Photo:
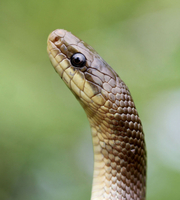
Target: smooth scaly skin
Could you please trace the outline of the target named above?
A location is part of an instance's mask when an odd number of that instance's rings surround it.
[[[48,53],[53,66],[57,72],[79,101],[86,112],[91,128],[93,140],[94,156],[94,167],[93,184],[91,200],[145,200],[146,178],[146,154],[144,136],[140,119],[129,91],[127,87],[112,68],[96,53],[94,49],[67,31],[58,29],[54,31],[49,35],[48,42]],[[84,54],[87,59],[86,66],[80,68],[72,66],[70,58],[75,52],[80,52]]]

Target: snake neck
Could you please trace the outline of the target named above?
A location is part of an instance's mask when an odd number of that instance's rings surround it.
[[[114,131],[109,132],[107,125],[103,124],[104,120],[100,119],[101,114],[97,112],[97,117],[88,117],[90,123],[92,135],[93,142],[94,158],[94,166],[93,183],[91,200],[145,200],[145,186],[146,182],[145,178],[146,170],[146,160],[144,152],[144,142],[143,133],[139,134],[139,135],[127,128],[124,129],[124,131],[118,131],[118,135],[116,130],[118,126],[113,125],[114,127]],[[108,126],[112,126],[110,122]]]
[[[91,126],[93,142],[94,158],[94,166],[93,183],[91,200],[96,200],[113,199],[110,197],[113,197],[117,199],[120,199],[120,191],[117,191],[118,187],[117,186],[117,173],[119,169],[116,168],[116,163],[112,161],[115,161],[115,157],[113,154],[111,146],[107,146],[106,142],[105,142],[104,138],[101,137],[101,134],[99,130],[95,126]]]

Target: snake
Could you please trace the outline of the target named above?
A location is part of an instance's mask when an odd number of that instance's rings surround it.
[[[131,95],[129,89],[119,76],[101,57],[93,48],[70,32],[62,29],[57,29],[50,33],[47,42],[47,51],[51,62],[54,68],[82,106],[87,116],[90,125],[93,143],[94,161],[93,181],[92,185],[91,200],[145,200],[146,196],[146,170],[147,166],[146,162],[147,158],[145,139],[142,124]]]

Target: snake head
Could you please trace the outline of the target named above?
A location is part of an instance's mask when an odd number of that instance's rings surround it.
[[[118,102],[121,98],[121,94],[125,89],[127,94],[129,93],[128,89],[113,69],[105,62],[93,48],[69,32],[65,30],[61,29],[57,29],[50,34],[48,38],[48,53],[51,61],[56,71],[74,94],[84,108],[86,108],[85,110],[88,115],[92,115],[97,112],[99,108],[107,112],[110,108],[117,107],[115,104],[113,105],[117,99]]]

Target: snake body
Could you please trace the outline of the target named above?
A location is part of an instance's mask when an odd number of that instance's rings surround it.
[[[58,29],[50,34],[48,38],[48,45],[47,49],[50,60],[56,71],[73,93],[84,109],[87,115],[91,128],[93,141],[94,159],[94,169],[92,191],[91,200],[145,200],[146,188],[146,153],[144,135],[141,122],[130,93],[127,87],[117,74],[98,54],[93,48],[66,30]]]

